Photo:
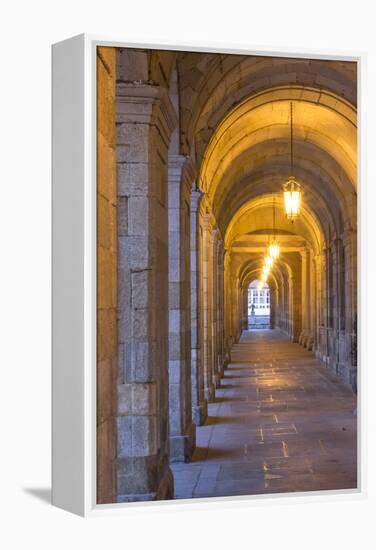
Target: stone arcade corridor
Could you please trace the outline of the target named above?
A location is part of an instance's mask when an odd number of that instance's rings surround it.
[[[357,339],[357,65],[354,61],[262,56],[238,54],[102,47],[97,49],[97,503],[102,504],[216,495],[278,492],[356,487],[356,406],[358,363]],[[256,332],[246,330],[267,311],[265,322]],[[249,289],[255,283],[257,292],[249,302]]]
[[[190,464],[176,463],[172,466],[175,484],[175,498],[246,495],[282,492],[310,491],[351,488],[356,487],[356,399],[350,388],[327,370],[323,368],[310,352],[293,343],[279,330],[244,331],[239,343],[233,346],[230,362],[217,392],[215,402],[209,405],[207,423],[197,430],[195,451]]]

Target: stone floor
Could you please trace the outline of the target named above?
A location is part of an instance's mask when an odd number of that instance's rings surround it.
[[[240,343],[233,347],[231,360],[214,403],[209,405],[209,416],[206,425],[197,429],[197,447],[190,464],[176,463],[172,465],[175,483],[175,495],[176,499],[205,497],[355,488],[357,483],[356,462],[356,398],[351,389],[320,365],[310,352],[291,342],[278,330],[257,330],[243,332]]]

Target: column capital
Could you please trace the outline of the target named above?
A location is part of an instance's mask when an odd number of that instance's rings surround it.
[[[166,89],[160,86],[142,81],[136,81],[132,82],[124,81],[118,81],[116,85],[116,100],[117,104],[116,123],[122,123],[143,124],[156,125],[161,131],[162,138],[168,143],[172,132],[178,124],[178,117]]]
[[[214,236],[218,231],[219,233],[218,227],[217,227],[215,218],[212,213],[206,210],[204,214],[203,215],[203,223],[204,229],[208,231],[212,236],[214,232]]]
[[[183,155],[177,154],[179,155],[169,155],[168,158],[169,168],[168,173],[169,183],[178,184],[182,184],[186,189],[189,194],[192,190],[192,185],[195,179],[195,171],[194,164],[190,156]]]
[[[201,190],[197,189],[192,189],[191,193],[190,204],[191,211],[196,212],[200,209],[202,198],[203,200],[204,194]]]

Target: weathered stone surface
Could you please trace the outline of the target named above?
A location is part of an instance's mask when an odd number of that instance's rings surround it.
[[[147,52],[135,52],[131,56],[126,49],[117,53],[118,68],[116,116],[117,120],[117,162],[118,194],[122,214],[118,227],[118,270],[119,292],[119,363],[122,373],[118,387],[118,456],[117,461],[118,501],[172,497],[172,481],[167,464],[168,439],[166,426],[168,422],[168,263],[167,158],[170,135],[176,122],[176,117],[166,92],[150,82],[130,82],[126,76],[127,72],[137,74],[148,62]]]
[[[110,503],[116,501],[116,428],[115,417],[116,413],[117,349],[117,252],[116,248],[117,232],[117,208],[115,154],[115,50],[111,48],[98,48],[97,54],[98,87],[97,94],[97,370],[97,503]]]
[[[277,330],[244,332],[240,342],[232,348],[232,360],[224,376],[222,388],[217,391],[217,401],[209,406],[209,419],[204,426],[197,428],[197,447],[190,464],[172,464],[175,482],[175,498],[192,498],[348,489],[357,488],[357,420],[353,413],[356,399],[349,386],[338,381],[335,375],[325,370],[311,354],[296,344],[292,344],[282,332]]]
[[[168,463],[189,460],[195,445],[195,427],[204,424],[209,413],[227,405],[217,397],[227,399],[226,388],[234,374],[230,356],[248,323],[248,287],[259,275],[272,232],[280,244],[281,252],[268,279],[270,294],[269,334],[284,334],[290,341],[299,342],[302,355],[311,350],[327,369],[324,376],[337,376],[357,389],[357,252],[356,217],[357,157],[356,64],[346,62],[122,49],[117,50],[117,75],[114,65],[114,50],[105,47],[98,60],[98,193],[97,200],[98,222],[97,368],[98,376],[98,494],[107,500],[111,492],[121,502],[173,497],[173,483]],[[267,478],[261,470],[219,468],[215,449],[207,450],[208,465],[190,470],[191,496],[217,494],[286,487],[303,488],[308,479],[299,466],[286,484]],[[265,370],[257,369],[261,414],[285,414],[287,405],[292,411],[298,399],[287,399],[300,389],[273,388],[284,399],[264,399],[274,382]],[[285,217],[281,186],[292,173],[303,186],[302,212],[293,224]],[[285,458],[283,445],[265,441],[280,435],[276,426],[263,426],[264,446],[252,447],[255,456]],[[290,102],[294,108],[293,167],[290,158]],[[249,392],[247,404],[253,403],[255,388],[253,379],[238,390]],[[226,414],[236,416],[242,407],[236,400]],[[304,451],[304,441],[290,447],[297,454]],[[230,444],[236,433],[228,433],[231,458],[238,456]],[[257,348],[252,348],[252,366],[259,361]],[[290,424],[285,418],[286,438],[293,437]],[[286,347],[283,337],[279,344],[282,356]],[[252,443],[255,435],[251,427],[247,436]],[[295,376],[294,364],[289,365],[291,377]],[[178,485],[176,495],[185,493]]]

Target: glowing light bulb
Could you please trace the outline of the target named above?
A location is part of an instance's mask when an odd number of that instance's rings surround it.
[[[288,181],[284,184],[283,189],[284,203],[285,211],[286,215],[292,222],[299,216],[301,207],[301,185],[297,182],[293,176],[291,176]]]
[[[269,246],[269,256],[274,260],[278,258],[280,253],[280,247],[278,243],[274,241]]]
[[[269,256],[268,255],[265,259],[265,266],[269,268],[270,269],[272,267],[273,263],[273,258]]]

